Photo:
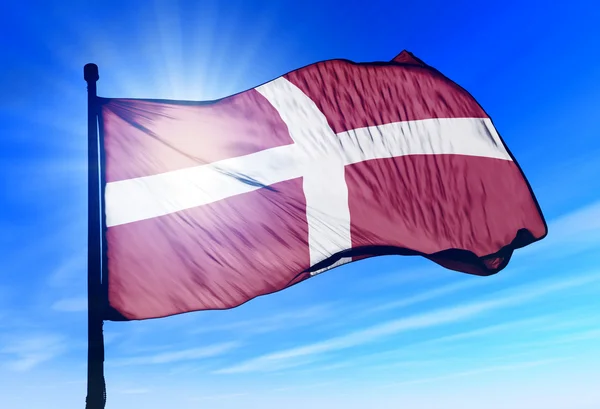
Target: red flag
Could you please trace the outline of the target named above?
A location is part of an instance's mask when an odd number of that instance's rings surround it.
[[[487,115],[468,92],[405,51],[389,63],[359,64],[343,60],[332,60],[309,65],[253,89],[214,102],[187,102],[126,99],[100,99],[105,155],[108,286],[109,305],[126,319],[147,319],[198,310],[233,308],[259,295],[275,292],[344,262],[384,254],[420,254],[448,268],[477,275],[489,275],[504,269],[514,250],[545,237],[548,228],[527,182]]]

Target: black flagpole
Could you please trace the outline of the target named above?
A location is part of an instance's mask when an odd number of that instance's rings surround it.
[[[97,114],[97,92],[96,83],[99,79],[98,68],[95,64],[85,64],[84,69],[84,78],[87,83],[88,99],[88,356],[86,409],[104,409],[105,403],[105,389],[103,369],[104,357],[103,332],[101,272],[101,244],[100,189],[99,148]]]

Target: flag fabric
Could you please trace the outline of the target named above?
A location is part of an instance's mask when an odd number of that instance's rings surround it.
[[[108,284],[108,304],[120,319],[130,320],[162,317],[190,311],[233,308],[257,296],[279,291],[340,264],[383,254],[421,255],[449,269],[486,276],[505,268],[514,250],[545,237],[547,225],[526,179],[485,112],[468,92],[408,52],[387,63],[356,63],[345,60],[330,60],[303,67],[255,88],[216,101],[202,102],[99,98],[99,112],[104,152],[105,202]]]

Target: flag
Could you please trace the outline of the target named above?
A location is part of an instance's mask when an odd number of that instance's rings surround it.
[[[309,65],[252,89],[216,101],[204,102],[99,98],[99,113],[104,153],[106,244],[109,307],[120,319],[135,320],[162,317],[191,311],[233,308],[253,298],[284,289],[331,268],[352,261],[385,254],[420,255],[452,270],[484,276],[496,273],[506,266],[514,250],[544,237],[548,231],[542,213],[523,174],[486,113],[468,92],[406,51],[387,63],[357,63],[345,60],[330,60]]]

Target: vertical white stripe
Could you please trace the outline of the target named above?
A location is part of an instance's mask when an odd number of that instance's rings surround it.
[[[339,260],[327,267],[310,273],[311,276],[315,276],[324,272],[332,269],[339,266],[352,262],[352,257],[343,257],[339,259]]]
[[[307,205],[306,214],[308,226],[311,265],[315,265],[341,250],[351,248],[350,219],[350,214],[348,202],[348,190],[345,179],[345,167],[336,163],[326,164],[309,168],[303,177],[303,187]]]
[[[352,248],[350,230],[350,213],[348,203],[348,191],[345,179],[345,169],[342,150],[334,146],[339,144],[339,139],[328,123],[326,118],[313,101],[298,88],[281,76],[275,80],[256,88],[271,104],[275,108],[286,125],[300,156],[311,157],[327,157],[327,160],[315,162],[315,166],[306,169],[303,176],[303,188],[306,200],[310,258],[311,265],[321,262],[343,249]]]
[[[282,76],[255,89],[265,97],[278,112],[281,118],[287,126],[291,137],[298,148],[300,154],[312,158],[322,159],[327,157],[327,161],[336,161],[343,162],[343,150],[340,144],[339,139],[329,124],[325,116],[313,101],[297,87]]]

